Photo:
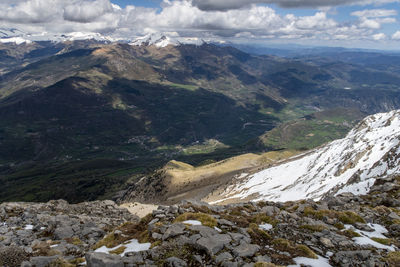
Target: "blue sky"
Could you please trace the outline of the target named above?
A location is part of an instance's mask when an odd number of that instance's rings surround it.
[[[148,7],[155,8],[159,8],[162,1],[154,0],[113,0],[112,2],[122,7],[126,7],[126,5],[130,5]]]
[[[70,34],[82,36],[89,34],[91,36],[100,35],[112,39],[130,39],[153,34],[163,34],[183,41],[194,38],[217,42],[266,43],[295,43],[311,45],[320,45],[390,49],[400,48],[400,0],[228,0],[67,0],[0,0],[0,28],[17,28],[27,33],[30,37],[39,36],[43,38],[60,34]]]

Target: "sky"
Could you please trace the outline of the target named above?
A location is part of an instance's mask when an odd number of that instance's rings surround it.
[[[48,36],[80,32],[105,35],[117,39],[132,39],[150,34],[163,34],[177,38],[198,38],[206,41],[271,44],[292,44],[389,49],[400,49],[400,0],[67,0],[0,0],[0,28],[15,28],[34,36]]]

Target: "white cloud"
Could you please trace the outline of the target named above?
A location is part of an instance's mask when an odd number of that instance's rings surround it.
[[[381,40],[386,39],[386,35],[383,33],[379,33],[372,35],[372,38],[377,41]]]
[[[395,10],[381,9],[366,9],[368,10],[363,10],[352,12],[351,15],[359,18],[359,26],[363,28],[376,29],[380,29],[382,24],[396,23],[396,19],[392,16],[397,16],[397,11]]]
[[[192,0],[192,4],[203,10],[214,10],[225,11],[233,9],[239,9],[248,6],[252,4],[258,4],[262,3],[269,4],[275,4],[287,8],[315,7],[337,6],[344,5],[366,5],[370,4],[379,5],[390,3],[399,2],[399,0],[229,0],[231,1],[223,0]]]
[[[400,31],[395,32],[392,36],[392,39],[395,40],[400,40]]]
[[[263,5],[248,4],[266,1],[247,1],[233,0],[228,2],[242,7],[235,9],[229,8],[223,12],[212,10],[203,10],[193,5],[200,1],[193,0],[194,4],[189,0],[164,0],[161,10],[128,5],[124,9],[107,0],[3,0],[0,4],[0,27],[18,28],[30,33],[38,33],[45,32],[52,34],[79,32],[89,32],[106,34],[115,37],[133,37],[150,33],[163,32],[172,32],[183,37],[196,37],[208,39],[242,38],[243,40],[256,39],[340,40],[381,40],[387,38],[377,31],[385,23],[395,23],[396,10],[377,9],[361,10],[350,14],[358,18],[357,21],[340,23],[331,18],[327,11],[316,11],[314,15],[308,16],[298,16],[294,14],[280,15],[271,7]],[[281,4],[295,2],[305,4],[320,2],[327,3],[331,1],[295,0],[282,0]],[[204,0],[204,4],[211,3],[223,5],[228,1],[212,1]],[[244,6],[240,6],[244,3],[248,3]]]
[[[397,15],[397,10],[379,9],[368,9],[366,10],[356,11],[351,13],[352,16],[354,16],[366,18],[388,17]]]
[[[78,5],[76,3],[72,3],[64,7],[63,18],[68,21],[83,22],[85,23],[93,21],[102,16],[108,13],[113,13],[114,9],[111,3],[107,0],[96,0],[94,1],[85,1]]]

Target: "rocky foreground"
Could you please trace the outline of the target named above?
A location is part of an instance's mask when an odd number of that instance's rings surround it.
[[[141,219],[110,201],[91,202],[72,205],[62,201],[52,201],[44,204],[22,203],[4,203],[0,205],[0,266],[122,266],[285,266],[290,265],[319,266],[400,266],[400,177],[391,177],[377,180],[367,196],[355,196],[349,193],[327,198],[318,202],[307,200],[282,203],[265,202],[234,204],[223,206],[212,206],[205,203],[193,203],[187,202],[172,206],[160,206],[150,214]]]

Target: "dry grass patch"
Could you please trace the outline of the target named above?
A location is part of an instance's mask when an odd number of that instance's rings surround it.
[[[364,219],[360,216],[354,212],[350,211],[346,211],[344,212],[339,212],[338,218],[342,223],[347,224],[354,224],[358,222],[361,223],[366,223]]]
[[[344,235],[349,238],[361,237],[359,236],[362,236],[358,233],[350,229],[346,230],[345,230],[341,232]]]
[[[79,246],[77,245],[81,245],[84,243],[77,237],[71,237],[73,238],[68,238],[64,239],[67,240],[65,241],[71,244],[75,245]]]
[[[390,246],[396,243],[395,242],[393,239],[383,238],[372,237],[371,240],[372,240],[379,243],[387,246]]]
[[[259,228],[257,224],[251,223],[248,228],[247,231],[249,234],[253,242],[259,245],[265,246],[266,244],[272,240],[272,237],[265,231]]]
[[[389,265],[390,266],[400,266],[400,251],[394,251],[396,252],[391,252],[386,256],[385,260]]]
[[[213,227],[217,226],[217,220],[208,214],[202,213],[192,213],[188,212],[180,215],[176,218],[174,222],[183,222],[189,220],[196,220],[201,222],[203,226]]]
[[[345,224],[354,224],[358,222],[361,223],[365,223],[365,220],[360,216],[354,212],[352,211],[347,211],[341,212],[330,210],[321,210],[317,211],[311,207],[306,207],[303,212],[305,216],[308,216],[321,220],[325,217],[334,218],[338,219],[341,222]]]
[[[109,252],[112,254],[118,255],[124,252],[126,248],[125,246],[122,246],[118,248]]]
[[[275,249],[277,249],[281,251],[285,251],[289,253],[294,257],[304,257],[316,259],[318,258],[317,256],[311,249],[304,245],[293,245],[290,241],[285,239],[280,238],[272,241],[272,243]]]
[[[254,215],[248,219],[252,223],[260,224],[265,223],[271,224],[271,225],[275,226],[277,225],[279,221],[267,215],[263,214],[258,214]]]
[[[151,241],[147,230],[148,224],[153,218],[151,214],[141,219],[139,223],[134,223],[128,222],[123,224],[116,229],[122,232],[122,234],[116,234],[114,231],[107,235],[101,240],[96,244],[93,247],[94,250],[104,246],[108,248],[113,248],[129,240],[133,239],[137,239],[141,243],[145,243]]]

